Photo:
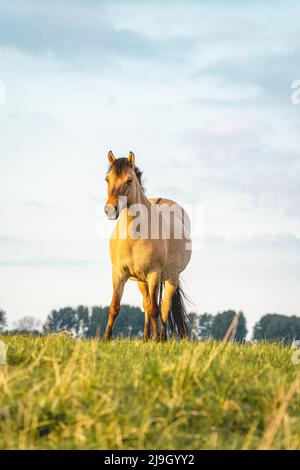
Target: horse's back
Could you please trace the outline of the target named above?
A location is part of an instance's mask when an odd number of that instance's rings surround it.
[[[160,206],[168,206],[174,214],[173,225],[171,223],[171,232],[175,230],[174,224],[179,224],[179,232],[182,227],[182,238],[186,240],[190,241],[191,235],[191,231],[190,220],[186,212],[183,207],[179,205],[176,201],[170,199],[164,198],[150,198],[149,201],[153,204]]]

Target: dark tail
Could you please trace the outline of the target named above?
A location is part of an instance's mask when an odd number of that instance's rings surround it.
[[[190,320],[185,303],[189,303],[189,300],[184,292],[182,288],[181,283],[179,283],[178,287],[173,296],[172,301],[171,309],[168,320],[168,324],[171,334],[175,336],[180,339],[189,337],[190,331],[189,327],[191,323]],[[159,303],[161,303],[162,298],[163,284],[162,282],[160,288]]]

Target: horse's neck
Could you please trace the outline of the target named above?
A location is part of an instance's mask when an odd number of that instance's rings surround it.
[[[124,229],[127,234],[131,239],[129,232],[133,227],[132,223],[137,217],[142,224],[143,220],[145,223],[144,227],[148,233],[147,238],[149,237],[149,232],[151,225],[151,209],[152,205],[145,195],[141,187],[138,187],[135,199],[126,210],[122,211],[120,219],[119,229],[121,228],[122,234]]]
[[[133,202],[133,204],[140,204],[144,206],[148,211],[151,211],[151,204],[150,202],[145,195],[140,185],[139,185],[137,190],[137,194],[136,201]]]
[[[136,217],[136,211],[140,211],[140,216],[143,217],[148,217],[148,218],[150,222],[151,212],[151,204],[150,202],[145,195],[145,194],[139,184],[137,190],[135,200],[131,202],[129,209],[128,220],[130,221]],[[129,214],[131,213],[132,215]]]

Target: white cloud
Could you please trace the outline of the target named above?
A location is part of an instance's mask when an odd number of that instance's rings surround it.
[[[14,318],[26,314],[45,315],[53,307],[59,307],[66,303],[108,303],[110,294],[110,267],[107,244],[104,238],[112,228],[102,217],[105,192],[106,153],[111,147],[118,156],[127,155],[129,150],[135,150],[138,165],[144,170],[149,196],[169,196],[183,202],[201,202],[205,209],[205,231],[217,234],[221,239],[197,252],[185,278],[200,311],[213,311],[227,307],[244,308],[253,319],[268,311],[297,313],[296,285],[300,272],[297,254],[298,246],[291,239],[275,243],[268,238],[260,245],[256,237],[265,232],[274,236],[282,231],[300,238],[299,206],[299,107],[290,104],[291,82],[297,78],[299,54],[295,46],[298,40],[298,3],[276,1],[269,5],[258,2],[217,1],[211,2],[171,2],[97,1],[29,2],[14,0],[8,3],[1,0],[0,39],[1,79],[7,84],[7,103],[0,107],[0,233],[8,237],[0,239],[0,303]],[[139,304],[139,295],[132,285],[124,299]],[[233,242],[239,238],[251,241],[239,244]]]

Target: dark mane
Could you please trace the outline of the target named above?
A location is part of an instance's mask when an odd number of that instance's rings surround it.
[[[128,160],[128,158],[119,158],[115,160],[115,161],[109,168],[108,173],[113,170],[117,177],[119,177],[128,170],[131,166]],[[145,189],[143,185],[142,178],[142,174],[143,174],[138,167],[134,166],[134,170],[138,180],[140,184],[143,191],[145,192]]]

